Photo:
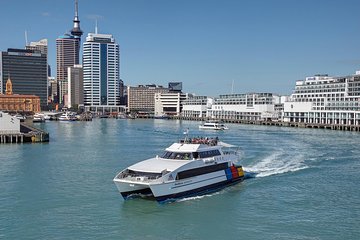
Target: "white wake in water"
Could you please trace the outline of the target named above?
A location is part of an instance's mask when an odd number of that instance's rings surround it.
[[[254,164],[243,168],[247,172],[251,172],[256,173],[256,177],[264,177],[279,174],[298,171],[309,167],[304,162],[304,156],[298,154],[289,156],[281,152],[276,152]]]
[[[176,200],[176,202],[181,202],[193,200],[197,200],[202,199],[208,197],[212,197],[212,196],[220,194],[220,192],[212,192],[214,193],[210,193],[202,195],[195,196],[189,197],[184,198]]]

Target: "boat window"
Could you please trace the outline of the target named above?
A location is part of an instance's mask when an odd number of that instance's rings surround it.
[[[129,170],[125,173],[124,174],[125,176],[123,177],[127,176],[132,177],[148,177],[150,179],[156,179],[162,176],[162,173],[143,172],[136,171],[130,170]]]
[[[188,160],[193,158],[193,157],[192,153],[182,153],[170,152],[166,151],[161,157],[167,159],[171,159],[184,160]]]
[[[228,167],[228,163],[220,163],[222,164],[217,164],[209,166],[192,169],[183,171],[178,173],[176,179],[179,180],[192,177],[209,173],[227,169]]]
[[[208,150],[210,151],[199,152],[200,159],[201,158],[208,158],[210,157],[222,155],[221,154],[219,150]]]

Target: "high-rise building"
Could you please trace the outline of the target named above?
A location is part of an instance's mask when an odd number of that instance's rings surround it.
[[[59,103],[59,98],[58,100],[59,92],[59,87],[56,79],[54,78],[56,77],[50,77],[49,80],[48,92],[49,96],[49,100],[50,102],[55,104]]]
[[[41,53],[46,55],[47,57],[48,51],[48,40],[46,39],[41,39],[40,41],[36,42],[29,42],[31,43],[26,46],[27,51],[28,50],[39,50]]]
[[[84,101],[83,90],[83,70],[82,65],[74,65],[73,67],[69,67],[68,70],[68,101],[67,106],[68,108],[77,107],[83,106]]]
[[[120,104],[120,86],[119,58],[120,54],[119,47],[112,35],[106,34],[89,33],[85,43],[83,45],[83,60],[84,82],[84,100],[85,110],[96,111],[104,111],[104,109],[110,109],[117,108]]]
[[[75,0],[75,14],[73,22],[74,24],[70,34],[65,34],[56,39],[57,63],[57,79],[59,86],[60,91],[59,94],[59,100],[62,104],[64,100],[63,97],[67,94],[68,84],[68,80],[67,75],[68,71],[68,67],[72,67],[76,65],[80,64],[80,47],[81,37],[83,33],[80,27],[80,21],[78,15],[78,2],[79,1]]]
[[[1,94],[5,88],[6,80],[9,78],[11,78],[13,86],[13,92],[18,94],[31,95],[35,95],[40,97],[40,103],[42,108],[46,108],[47,104],[47,94],[48,90],[47,85],[47,59],[46,55],[37,50],[13,49],[8,49],[8,52],[0,52],[0,87]]]
[[[30,44],[27,44],[25,48],[28,50],[37,50],[41,52],[41,53],[46,55],[47,59],[48,57],[48,40],[46,39],[41,39],[40,41],[34,42],[30,42]],[[52,76],[51,75],[51,68],[49,64],[48,66],[48,77]]]
[[[59,85],[60,93],[59,100],[61,104],[63,101],[63,95],[67,93],[67,83],[68,79],[67,78],[68,68],[73,66],[79,64],[79,45],[80,43],[78,38],[65,33],[64,35],[56,39],[57,64],[57,80]]]

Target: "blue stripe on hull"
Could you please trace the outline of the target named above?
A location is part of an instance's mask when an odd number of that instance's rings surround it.
[[[240,177],[238,178],[224,181],[210,185],[205,186],[200,188],[194,189],[187,191],[175,194],[166,195],[158,197],[156,197],[156,200],[161,203],[175,201],[175,200],[187,197],[202,195],[213,192],[217,191],[227,186],[233,185],[240,182],[244,180],[244,177]]]

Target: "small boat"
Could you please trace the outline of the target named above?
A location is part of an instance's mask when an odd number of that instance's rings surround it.
[[[226,186],[241,182],[245,177],[242,166],[237,165],[240,156],[238,150],[235,146],[221,142],[216,138],[185,138],[169,146],[161,156],[157,156],[134,164],[128,167],[117,174],[113,180],[117,188],[125,200],[135,197],[155,198],[159,202],[173,201],[177,199],[192,196],[196,196],[216,191]]]
[[[47,120],[51,120],[51,116],[50,116],[46,114],[44,114],[44,119]]]
[[[164,114],[160,115],[154,115],[154,119],[169,119],[170,117],[168,115]]]
[[[117,116],[118,119],[127,119],[127,117],[125,113],[118,113]]]
[[[68,112],[66,112],[62,114],[59,118],[60,121],[76,121],[77,119],[74,113]]]
[[[35,113],[33,117],[33,122],[45,122],[45,119],[43,114],[39,113]]]
[[[20,122],[24,122],[26,120],[26,116],[24,115],[22,115],[18,113],[19,114],[14,115],[16,116],[13,116],[20,120]]]
[[[199,126],[199,129],[206,130],[227,130],[228,128],[228,127],[224,125],[224,124],[219,121],[208,121],[203,124]]]

